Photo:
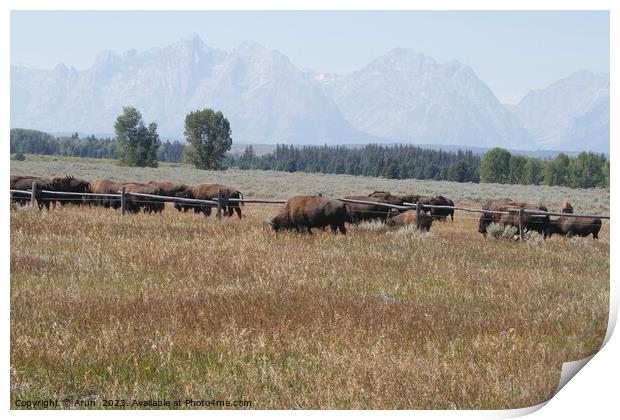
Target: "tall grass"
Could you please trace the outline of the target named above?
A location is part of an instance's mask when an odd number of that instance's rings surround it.
[[[517,242],[485,240],[477,232],[476,218],[456,217],[454,222],[434,223],[430,237],[351,226],[346,236],[317,231],[311,236],[293,233],[273,234],[265,221],[278,210],[272,206],[246,205],[243,217],[222,220],[166,209],[163,214],[121,216],[111,209],[65,207],[47,212],[23,208],[11,211],[11,399],[77,398],[114,399],[251,399],[253,408],[518,408],[548,400],[558,383],[561,363],[589,356],[599,348],[606,330],[609,298],[609,228],[605,223],[600,241],[582,240],[577,243],[555,236],[538,247]],[[125,179],[213,180],[231,183],[250,195],[279,197],[320,188],[330,191],[417,188],[419,184],[382,180],[351,180],[345,177],[293,174],[283,182],[269,173],[231,171],[218,173],[162,168],[140,172],[121,167],[112,176]],[[48,175],[66,173],[93,178],[109,176],[106,165],[89,168],[66,166],[62,170],[46,161],[47,169],[16,165],[15,170]]]

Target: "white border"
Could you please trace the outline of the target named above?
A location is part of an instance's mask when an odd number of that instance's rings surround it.
[[[247,0],[213,1],[179,0],[172,2],[155,1],[143,2],[127,0],[90,1],[62,0],[53,2],[41,0],[4,1],[2,24],[3,65],[0,69],[5,93],[2,103],[1,125],[6,136],[9,132],[10,86],[9,68],[10,56],[10,10],[244,10],[345,10],[349,9],[368,10],[605,10],[611,10],[611,137],[611,160],[615,162],[617,155],[618,127],[617,53],[613,50],[617,45],[620,8],[617,1],[605,0],[545,0],[497,1],[485,0],[469,1],[447,0],[436,2],[384,0],[380,2],[365,0],[353,2],[322,0],[306,1],[263,0],[257,3]],[[496,411],[392,411],[388,413],[381,411],[347,411],[327,412],[297,411],[294,416],[310,418],[326,415],[376,417],[387,415],[405,418],[417,417],[432,418],[456,417],[461,418],[499,418],[523,415],[545,406],[533,414],[533,418],[552,418],[581,419],[587,416],[606,418],[609,414],[618,412],[617,391],[619,368],[618,355],[620,346],[617,337],[611,336],[617,317],[619,295],[616,262],[611,259],[611,294],[610,323],[604,348],[553,398],[546,405],[520,410]],[[10,305],[9,286],[9,238],[7,234],[2,237],[3,264],[1,268],[5,282],[5,307],[1,326],[3,333],[2,347],[5,361],[1,367],[5,379],[2,395],[5,409],[11,416],[28,418],[41,415],[55,417],[84,417],[85,412],[48,411],[30,412],[8,410],[10,392],[9,309]],[[214,412],[188,411],[183,415],[236,418],[250,413],[240,411]],[[611,210],[615,209],[618,169],[612,164],[611,171]],[[144,412],[130,411],[129,416],[140,418],[179,415],[179,412]],[[2,171],[5,180],[9,175],[9,144],[6,138],[4,147]],[[6,232],[9,232],[8,196],[4,196],[0,205]],[[614,221],[611,225],[611,255],[618,255],[616,241],[618,228]],[[268,411],[252,411],[252,415],[258,417],[280,417],[291,413]],[[96,412],[86,414],[94,416],[125,416],[125,412]]]

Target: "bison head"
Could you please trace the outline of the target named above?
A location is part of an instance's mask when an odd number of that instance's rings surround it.
[[[274,217],[270,219],[269,218],[268,222],[271,226],[273,230],[277,233],[282,227],[277,218],[278,217]]]

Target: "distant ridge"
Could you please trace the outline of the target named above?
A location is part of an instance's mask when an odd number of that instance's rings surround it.
[[[161,138],[182,139],[184,118],[189,111],[206,107],[222,110],[231,122],[234,141],[240,143],[337,144],[398,143],[484,148],[497,146],[515,150],[590,150],[609,153],[609,75],[578,72],[542,90],[529,92],[517,106],[503,106],[470,67],[455,61],[442,64],[427,56],[396,48],[360,69],[344,76],[298,69],[284,54],[247,41],[228,53],[209,47],[195,34],[170,45],[141,52],[130,50],[120,54],[109,51],[101,51],[90,69],[79,71],[61,63],[49,72],[15,65],[11,65],[11,127],[26,127],[51,132],[110,133],[123,106],[131,105],[139,108],[147,121],[157,121]]]

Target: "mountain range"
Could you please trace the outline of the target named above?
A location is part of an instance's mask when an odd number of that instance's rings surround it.
[[[185,114],[207,107],[222,111],[231,123],[234,141],[240,143],[336,144],[389,143],[435,144],[480,147],[502,147],[525,150],[591,150],[609,153],[609,75],[579,71],[541,90],[530,91],[517,105],[503,105],[471,68],[456,61],[442,64],[427,56],[403,49],[395,49],[374,60],[360,70],[341,75],[299,69],[284,54],[247,41],[229,52],[209,47],[195,34],[174,44],[140,53],[130,50],[120,54],[107,51],[100,52],[91,68],[81,71],[60,64],[50,71],[11,65],[11,127],[49,131],[112,132],[114,122],[124,106],[135,106],[142,112],[145,120],[158,122],[160,137],[182,139]]]

